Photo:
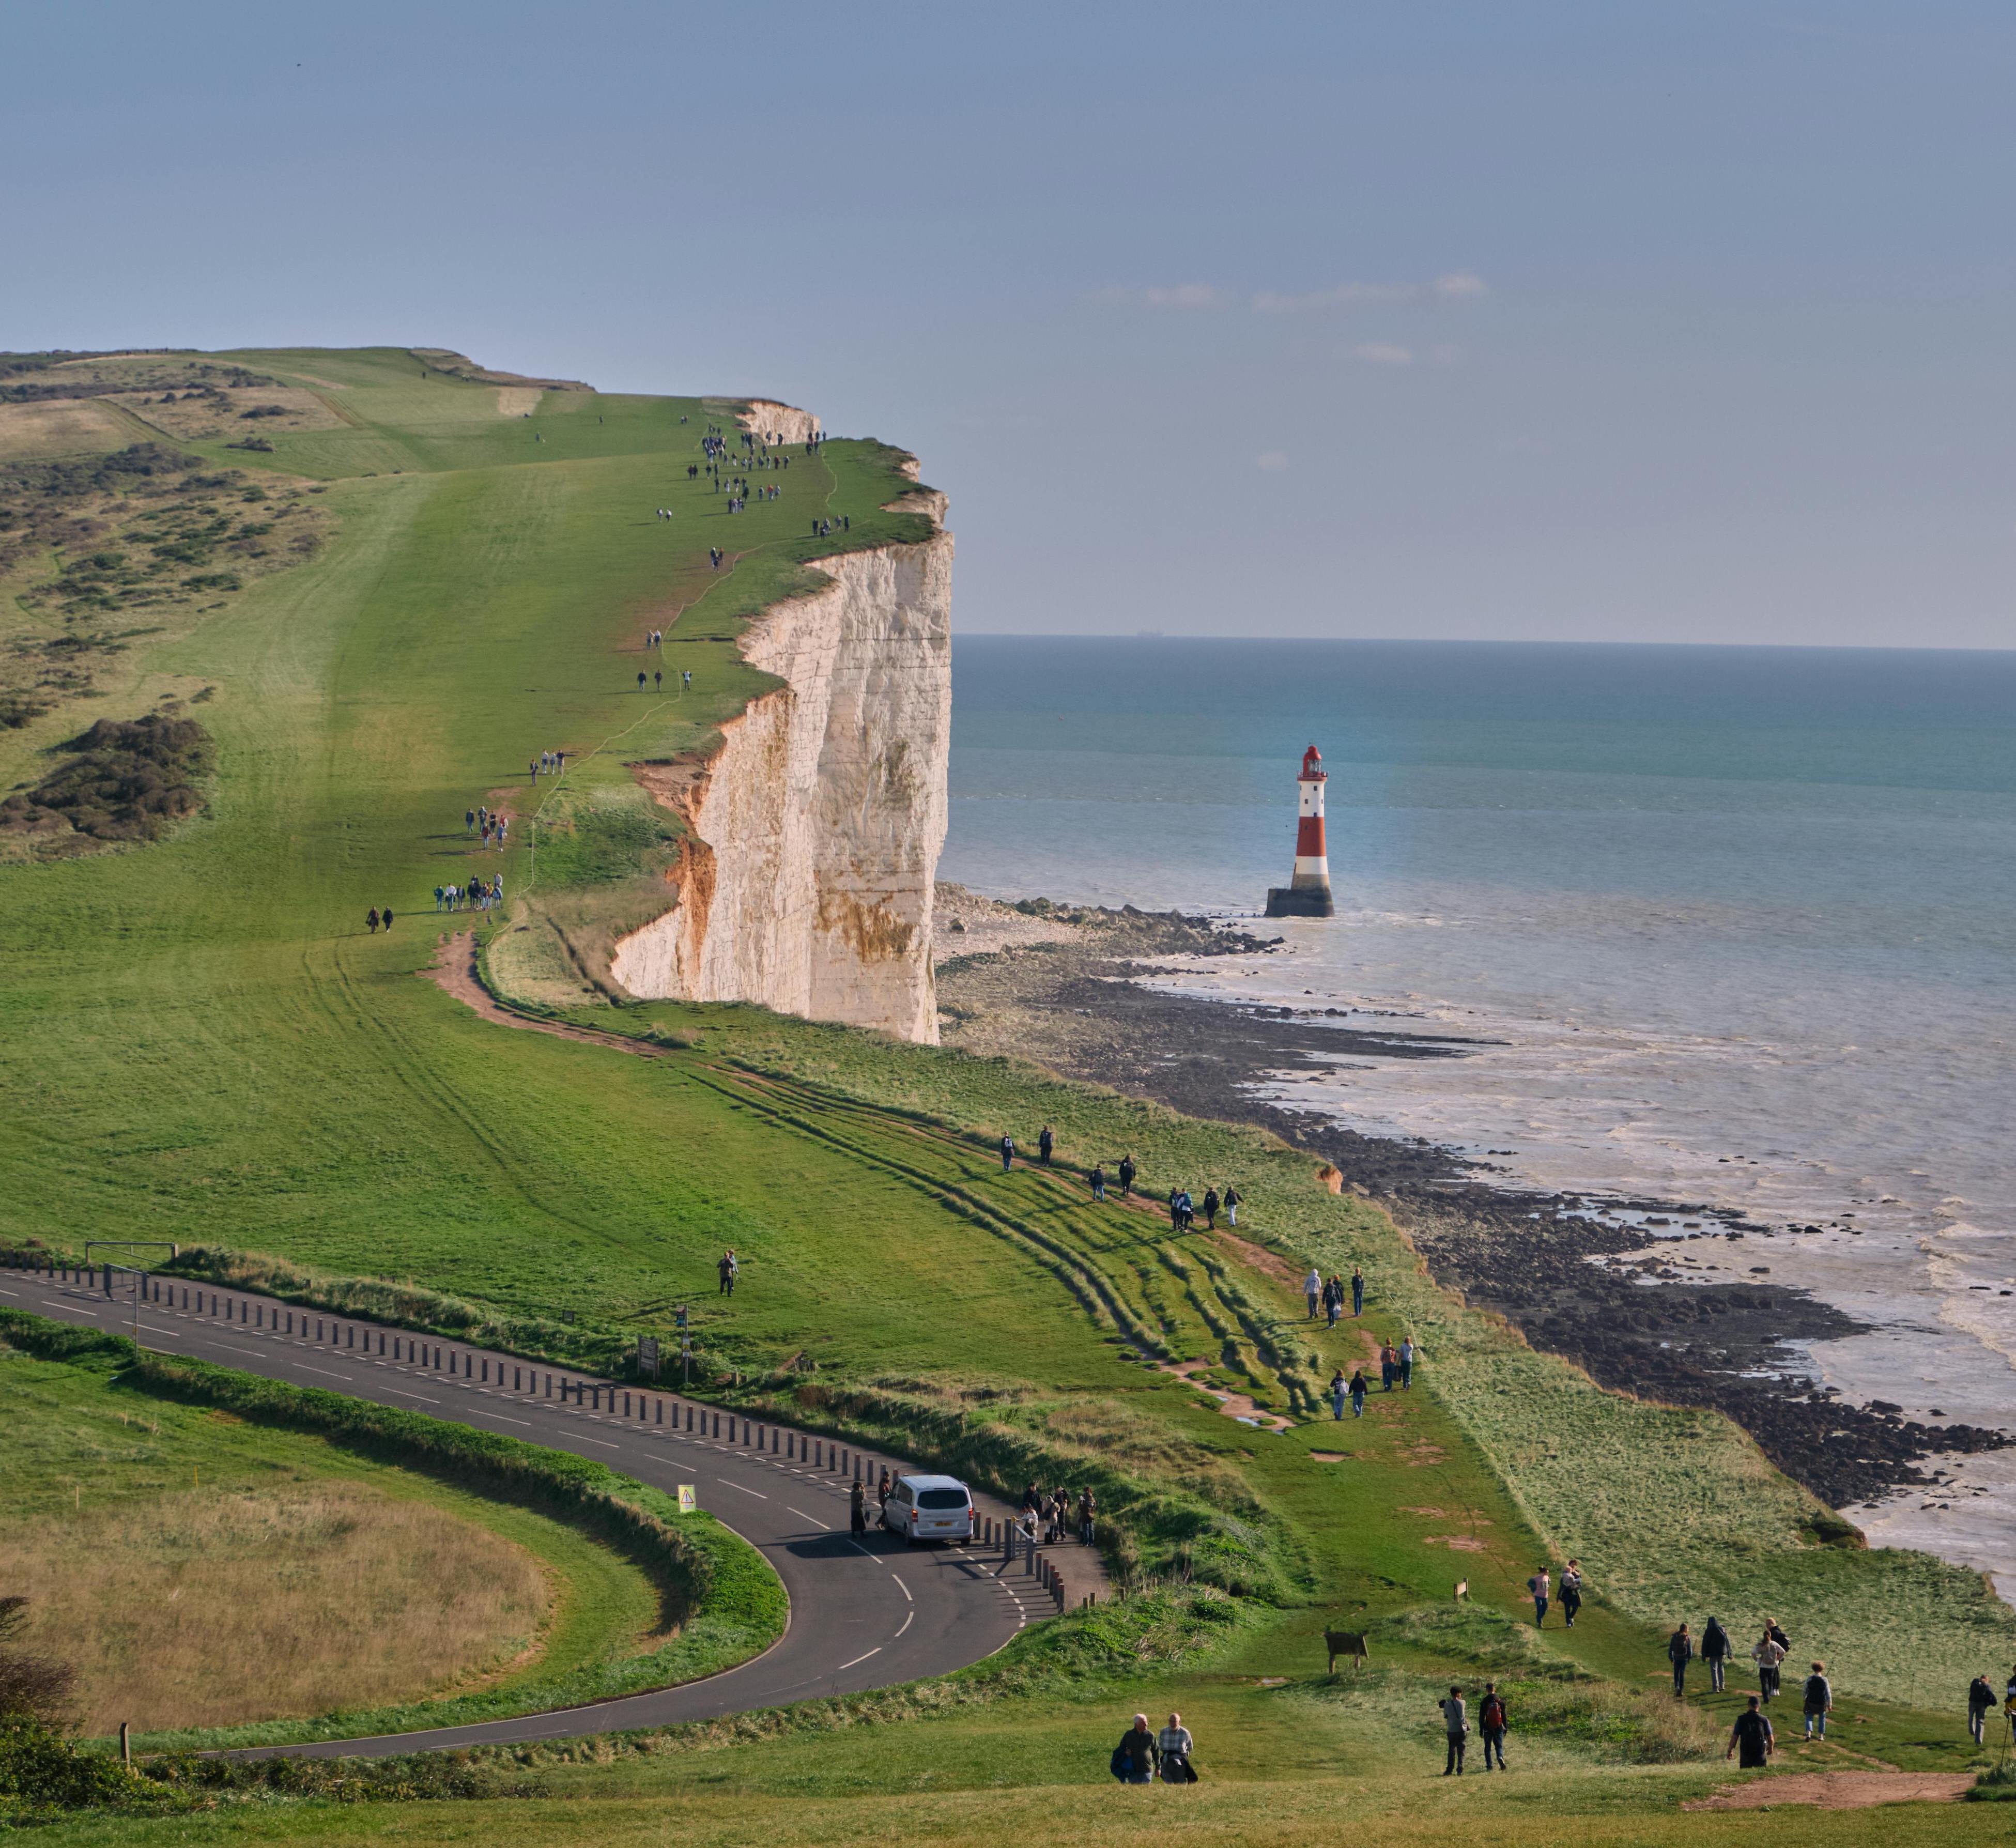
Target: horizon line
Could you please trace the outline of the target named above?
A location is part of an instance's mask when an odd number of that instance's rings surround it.
[[[1089,640],[1309,643],[1372,643],[1446,647],[1675,648],[1883,654],[2016,654],[2016,647],[1994,647],[1980,645],[1773,642],[1701,641],[1603,639],[1456,637],[1388,636],[1243,636],[1174,633],[1157,631],[1001,631],[955,629],[952,639],[1065,641]]]

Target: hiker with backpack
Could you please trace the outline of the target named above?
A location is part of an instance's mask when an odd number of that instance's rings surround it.
[[[1684,1699],[1687,1669],[1696,1653],[1688,1625],[1683,1621],[1669,1638],[1667,1651],[1673,1677],[1673,1695],[1676,1699]]]
[[[1499,1771],[1505,1770],[1503,1741],[1509,1724],[1506,1705],[1496,1690],[1495,1681],[1487,1681],[1478,1715],[1479,1729],[1484,1747],[1485,1771],[1490,1771],[1495,1750]]]
[[[1810,1673],[1804,1686],[1802,1705],[1805,1738],[1825,1740],[1827,1720],[1832,1707],[1831,1688],[1822,1662],[1816,1661],[1810,1664]]]

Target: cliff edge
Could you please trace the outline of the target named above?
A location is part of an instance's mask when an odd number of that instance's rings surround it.
[[[740,643],[744,660],[783,682],[722,726],[717,749],[686,764],[639,767],[639,777],[686,822],[673,909],[620,941],[610,962],[613,980],[636,998],[747,1001],[812,1019],[880,1028],[916,1043],[939,1038],[931,957],[935,870],[945,833],[951,697],[949,624],[952,535],[941,529],[945,497],[921,488],[892,504],[930,518],[935,530],[926,541],[855,550],[812,561],[826,582],[771,607],[752,622]],[[742,412],[752,429],[817,429],[808,414],[762,402]]]

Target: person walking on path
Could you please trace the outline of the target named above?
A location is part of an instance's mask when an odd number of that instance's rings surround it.
[[[1467,1707],[1460,1687],[1451,1686],[1448,1698],[1439,1703],[1445,1724],[1447,1745],[1447,1756],[1444,1776],[1460,1775],[1463,1772],[1468,1727]]]
[[[1996,1697],[1993,1686],[1987,1676],[1976,1676],[1967,1689],[1967,1702],[1970,1735],[1977,1746],[1985,1746],[1987,1714],[1996,1706]]]
[[[1335,1421],[1341,1421],[1343,1416],[1345,1402],[1350,1390],[1341,1368],[1336,1371],[1330,1384],[1329,1392]]]
[[[1687,1669],[1694,1655],[1694,1647],[1688,1625],[1683,1621],[1669,1638],[1667,1652],[1672,1671],[1674,1698],[1684,1699]]]
[[[1571,1558],[1558,1581],[1557,1591],[1558,1600],[1564,1614],[1565,1627],[1573,1628],[1582,1601],[1583,1580],[1579,1560]]]
[[[1193,1735],[1182,1724],[1180,1714],[1172,1711],[1168,1723],[1157,1735],[1157,1746],[1160,1764],[1160,1774],[1164,1781],[1174,1784],[1188,1784],[1197,1781],[1190,1761],[1193,1749]]]
[[[1241,1197],[1233,1185],[1228,1183],[1222,1196],[1222,1204],[1227,1215],[1229,1226],[1236,1228],[1237,1224],[1237,1210],[1241,1201]]]
[[[1825,1740],[1827,1717],[1832,1709],[1831,1688],[1822,1662],[1816,1661],[1810,1663],[1810,1673],[1804,1685],[1802,1706],[1805,1738]]]
[[[1393,1389],[1397,1360],[1394,1350],[1388,1342],[1382,1341],[1379,1350],[1379,1360],[1382,1383],[1382,1391],[1390,1393]]]
[[[379,927],[380,915],[376,908],[373,906],[368,911],[366,921],[369,932],[375,935]]]
[[[1091,1487],[1088,1486],[1082,1490],[1078,1503],[1078,1516],[1080,1544],[1088,1547],[1094,1544],[1096,1507],[1095,1494]]]
[[[1319,1270],[1313,1266],[1303,1284],[1307,1307],[1307,1319],[1313,1320],[1318,1318],[1319,1301],[1323,1288],[1324,1281]]]
[[[1215,1231],[1215,1216],[1222,1204],[1221,1199],[1215,1187],[1208,1187],[1202,1203],[1202,1210],[1206,1219],[1208,1230]]]
[[[1112,1774],[1121,1782],[1130,1785],[1147,1785],[1152,1782],[1157,1767],[1157,1737],[1150,1731],[1146,1714],[1136,1713],[1129,1731],[1124,1735],[1109,1763]]]
[[[1551,1580],[1548,1569],[1544,1562],[1526,1583],[1535,1606],[1536,1628],[1542,1628],[1552,1594]]]
[[[1701,1655],[1707,1664],[1711,1679],[1712,1692],[1723,1691],[1726,1660],[1732,1652],[1730,1639],[1719,1619],[1711,1615],[1701,1638]]]
[[[867,1530],[865,1488],[862,1482],[857,1479],[851,1486],[850,1497],[850,1526],[851,1533],[856,1536],[864,1535]]]
[[[1747,1696],[1747,1709],[1736,1718],[1725,1753],[1725,1759],[1740,1752],[1739,1769],[1766,1769],[1776,1745],[1770,1723],[1761,1710],[1759,1695]]]
[[[1089,1177],[1091,1191],[1095,1200],[1103,1201],[1106,1198],[1106,1178],[1103,1165],[1096,1165]]]
[[[1134,1180],[1138,1170],[1130,1155],[1124,1155],[1118,1165],[1117,1173],[1120,1185],[1122,1200],[1126,1200],[1130,1195]]]
[[[383,928],[388,933],[394,922],[394,913],[389,906],[380,907],[380,922]]]
[[[1003,1170],[1005,1173],[1011,1169],[1015,1147],[1012,1136],[1005,1133],[1001,1140],[999,1150]]]
[[[1328,1327],[1333,1329],[1336,1327],[1341,1309],[1343,1292],[1341,1281],[1334,1275],[1326,1281],[1323,1287],[1322,1299]]]
[[[1758,1670],[1760,1700],[1767,1705],[1779,1691],[1780,1666],[1785,1657],[1786,1651],[1776,1640],[1768,1626],[1751,1652]]]
[[[1488,1773],[1492,1767],[1492,1759],[1495,1750],[1498,1770],[1504,1771],[1503,1738],[1510,1724],[1506,1705],[1496,1690],[1495,1681],[1486,1681],[1485,1695],[1479,1708],[1479,1729],[1485,1751],[1485,1768]]]
[[[475,830],[477,818],[476,810],[473,807],[466,811],[466,833],[473,835]]]
[[[436,910],[438,913],[444,909],[445,890],[443,886],[437,884],[434,889],[434,895]]]
[[[1355,1266],[1351,1284],[1352,1302],[1352,1313],[1355,1318],[1362,1316],[1365,1291],[1365,1281],[1361,1270]]]
[[[1045,1166],[1050,1165],[1054,1144],[1054,1137],[1049,1126],[1045,1125],[1040,1129],[1038,1140],[1039,1162]]]
[[[1399,1356],[1402,1390],[1411,1390],[1412,1377],[1415,1365],[1420,1355],[1421,1350],[1417,1342],[1410,1335],[1403,1338]]]
[[[717,1264],[718,1282],[718,1293],[732,1298],[739,1273],[739,1266],[733,1249],[730,1248],[724,1251]]]
[[[1368,1388],[1361,1367],[1355,1370],[1348,1386],[1354,1418],[1362,1418]]]

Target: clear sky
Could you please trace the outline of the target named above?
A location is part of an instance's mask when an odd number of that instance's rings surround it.
[[[1538,638],[2010,647],[2015,369],[2009,205],[2016,14],[2006,3],[1685,3],[1011,5],[573,4],[69,4],[9,8],[0,346],[438,344],[502,366],[639,391],[765,392],[913,449],[954,503],[959,624],[972,631]]]

